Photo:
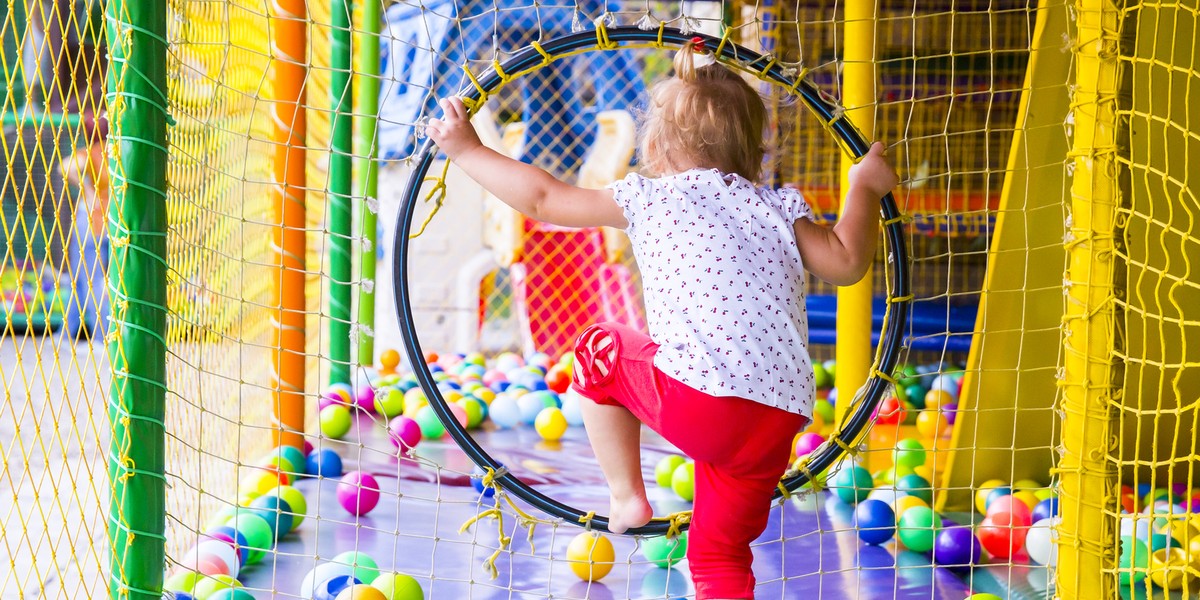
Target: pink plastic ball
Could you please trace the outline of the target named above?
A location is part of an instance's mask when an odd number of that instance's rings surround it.
[[[421,439],[422,435],[419,424],[414,420],[405,416],[397,416],[390,421],[388,427],[391,439],[393,443],[403,450],[410,451],[417,446]]]
[[[825,438],[819,434],[810,432],[802,434],[797,440],[795,447],[795,453],[797,457],[805,456],[816,450],[819,446],[825,442]]]
[[[359,388],[357,394],[356,403],[358,408],[369,414],[373,414],[376,412],[375,407],[375,389],[369,385],[364,385]]]
[[[469,420],[468,416],[464,407],[456,403],[450,403],[449,406],[451,412],[455,415],[456,419],[462,427],[466,428]]]
[[[491,369],[484,374],[482,381],[486,386],[491,387],[500,382],[507,381],[506,375],[502,372],[496,369]]]
[[[361,516],[367,514],[376,507],[380,498],[379,486],[377,480],[369,474],[359,471],[352,471],[342,478],[337,489],[337,495],[339,502],[343,508],[352,514]]]
[[[319,400],[319,410],[332,405],[350,405],[350,396],[342,388],[334,388],[323,393]]]
[[[305,439],[303,443],[303,452],[306,458],[313,452],[314,448],[312,444],[309,440]]]
[[[207,555],[203,555],[197,558],[196,564],[198,572],[204,575],[212,576],[221,575],[230,575],[229,568],[224,561],[215,556]]]

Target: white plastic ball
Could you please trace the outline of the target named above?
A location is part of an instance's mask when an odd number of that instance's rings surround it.
[[[571,389],[562,396],[563,403],[562,410],[564,416],[570,426],[584,426],[583,417],[581,407],[581,403],[585,401],[590,401],[580,395],[575,390]]]
[[[299,597],[303,599],[308,599],[312,598],[314,589],[317,585],[334,577],[345,575],[353,575],[353,569],[350,565],[330,562],[320,564],[310,571],[303,579],[301,584]]]
[[[935,378],[930,386],[930,390],[944,390],[956,399],[959,397],[959,389],[958,380],[953,376],[946,373]]]
[[[510,395],[501,393],[497,395],[489,407],[489,416],[493,422],[499,427],[504,428],[511,428],[516,426],[521,420],[521,412],[516,400],[513,399]]]
[[[1049,517],[1040,520],[1032,525],[1028,531],[1025,543],[1026,550],[1031,560],[1039,564],[1054,567],[1057,561],[1057,535],[1054,528],[1057,524],[1058,517]]]

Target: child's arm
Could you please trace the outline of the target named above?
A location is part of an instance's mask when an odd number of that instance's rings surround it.
[[[444,112],[444,119],[432,119],[427,128],[429,136],[447,156],[473,179],[498,198],[518,211],[536,220],[561,226],[576,227],[608,226],[625,229],[627,223],[622,210],[614,200],[612,191],[605,189],[596,190],[577,187],[562,182],[543,170],[502,155],[483,145],[469,121],[466,109],[458,97],[441,99],[440,104]]]
[[[823,280],[836,285],[851,285],[862,279],[874,258],[877,241],[879,216],[878,201],[898,184],[898,178],[884,158],[884,145],[877,141],[859,163],[851,167],[849,174],[849,189],[845,195],[843,214],[833,228],[826,228],[806,218],[798,219],[793,226],[797,242],[805,268]]]

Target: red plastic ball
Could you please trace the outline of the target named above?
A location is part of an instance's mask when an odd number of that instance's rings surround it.
[[[569,371],[558,365],[555,365],[550,368],[545,377],[545,380],[549,389],[557,393],[562,394],[566,392],[571,382],[571,376]]]
[[[977,534],[983,547],[992,556],[999,559],[1009,559],[1023,547],[1028,531],[1028,527],[1018,527],[1012,522],[1010,513],[998,513],[984,519],[981,523]]]
[[[1032,523],[1032,515],[1030,510],[1026,504],[1018,498],[1012,495],[1008,495],[997,498],[987,508],[987,516],[993,516],[999,514],[1008,514],[1012,523],[1018,527],[1029,527]]]
[[[898,399],[894,396],[885,399],[881,402],[878,413],[877,422],[881,424],[896,424],[904,420],[907,413]]]

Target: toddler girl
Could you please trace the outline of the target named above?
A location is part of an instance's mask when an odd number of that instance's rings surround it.
[[[480,144],[459,98],[442,99],[443,119],[430,121],[428,134],[451,160],[497,197],[531,218],[561,226],[622,228],[628,233],[642,276],[650,336],[615,323],[598,323],[583,331],[575,347],[574,389],[594,402],[584,402],[583,415],[591,444],[611,489],[610,530],[617,534],[646,524],[652,517],[641,472],[639,428],[643,422],[695,460],[695,492],[688,558],[698,599],[754,598],[751,544],[765,529],[772,495],[788,463],[793,435],[806,424],[814,404],[814,377],[807,346],[804,269],[831,283],[844,286],[860,280],[874,257],[878,231],[878,200],[898,183],[878,142],[850,173],[842,218],[831,230],[813,222],[811,210],[797,190],[756,187],[763,158],[764,106],[760,97],[743,79],[696,48],[684,48],[674,59],[675,76],[655,86],[641,134],[641,160],[653,178],[633,174],[603,190],[582,189],[559,181],[546,172],[496,153]]]

